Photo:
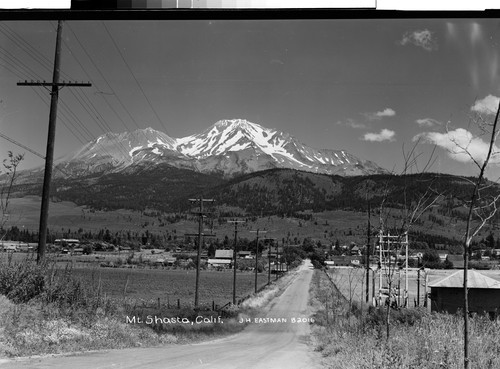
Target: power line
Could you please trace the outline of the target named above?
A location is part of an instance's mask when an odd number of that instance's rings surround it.
[[[116,92],[112,87],[99,67],[94,61],[89,53],[86,48],[80,40],[74,30],[69,25],[69,28],[75,38],[83,51],[87,57],[101,77],[106,84],[111,93],[116,99],[122,108],[127,114],[130,119],[139,131],[140,127],[126,106],[122,101],[119,96]],[[132,133],[120,115],[109,101],[105,94],[101,94],[104,100],[128,132]],[[142,131],[140,131],[144,136],[147,140],[146,134]],[[128,150],[124,150],[126,151],[126,156],[128,156]],[[88,74],[82,66],[82,69],[84,69],[84,72]],[[108,130],[111,131],[111,129]]]
[[[109,83],[103,73],[94,61],[93,59],[87,51],[85,47],[78,37],[76,33],[72,29],[70,25],[68,25],[69,29],[73,34],[76,40],[89,60],[97,71],[102,79],[103,79],[107,86],[111,91],[112,95],[117,99],[121,106],[130,118],[131,120],[138,129],[141,129],[137,123],[131,114],[123,103],[119,98],[118,95]],[[127,131],[131,131],[120,116],[112,106],[104,95],[102,95],[105,101],[120,121],[123,124]]]
[[[43,159],[45,159],[45,156],[42,155],[26,146],[7,136],[1,133],[0,132],[0,137],[1,137],[22,148]]]
[[[142,87],[123,55],[106,25],[103,21],[102,23],[106,31],[124,63],[135,81],[144,97],[155,115],[157,119],[163,128],[165,133],[168,135],[168,132],[162,121],[145,93]]]
[[[76,89],[76,93],[73,89],[71,92],[89,114],[89,115],[104,132],[112,132],[111,128],[102,115],[95,106],[89,97],[80,89]],[[128,155],[128,151],[123,144],[116,137],[116,144],[118,148],[126,158]],[[89,80],[92,79],[86,69],[77,57],[73,57]],[[69,49],[72,55],[75,56],[70,46],[64,41],[65,46]],[[92,110],[94,112],[90,112],[84,105],[84,104]],[[76,38],[76,36],[70,27],[70,30]],[[127,130],[129,128],[122,122]],[[77,98],[76,95],[77,94],[82,98]],[[79,44],[83,49],[83,45]],[[106,103],[108,103],[105,98]]]

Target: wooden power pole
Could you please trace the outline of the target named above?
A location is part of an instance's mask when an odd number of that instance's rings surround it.
[[[189,199],[189,201],[194,202],[199,202],[199,211],[191,213],[198,215],[198,221],[199,221],[197,234],[187,234],[184,236],[197,236],[198,238],[197,258],[196,269],[195,294],[195,309],[199,309],[199,281],[201,258],[201,250],[204,237],[214,237],[214,234],[203,234],[203,217],[208,213],[203,210],[203,202],[214,202],[214,199],[203,199],[201,195],[199,199]]]
[[[63,21],[58,20],[55,55],[52,82],[26,81],[17,83],[18,86],[36,86],[51,87],[51,98],[47,144],[45,160],[45,167],[43,187],[39,229],[39,242],[37,252],[37,262],[39,263],[44,259],[46,244],[48,217],[50,194],[50,188],[53,165],[54,147],[59,89],[66,86],[90,87],[91,83],[64,82],[59,83],[60,71],[62,29]]]
[[[232,221],[228,221],[228,223],[234,223],[235,227],[234,234],[235,234],[234,239],[233,262],[233,304],[236,305],[236,283],[237,263],[237,241],[238,223],[242,223],[245,221],[241,220],[230,220]]]
[[[369,288],[370,280],[369,276],[370,268],[370,255],[371,251],[370,247],[371,241],[371,211],[370,202],[368,202],[368,212],[367,239],[367,244],[365,252],[366,254],[366,260],[365,258],[366,266],[366,303],[370,302],[369,301]]]
[[[258,229],[255,231],[251,231],[249,232],[256,233],[256,240],[255,259],[255,293],[257,293],[258,289],[258,261],[259,241],[259,232],[261,233],[265,233],[268,231],[261,231]]]

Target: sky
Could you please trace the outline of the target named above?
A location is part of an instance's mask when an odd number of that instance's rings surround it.
[[[477,120],[492,122],[500,94],[500,19],[423,19],[236,20],[90,21],[64,21],[61,67],[62,80],[91,82],[93,87],[63,87],[60,92],[55,151],[55,157],[67,154],[108,131],[121,132],[151,127],[177,138],[202,132],[220,119],[242,118],[269,128],[287,132],[311,147],[346,151],[362,159],[372,160],[384,168],[398,173],[403,170],[406,155],[414,145],[419,164],[413,170],[422,170],[430,156],[434,154],[430,171],[466,175],[476,175],[477,168],[459,148],[464,146],[479,162],[484,155],[488,140],[478,128]],[[56,21],[2,21],[0,27],[0,133],[45,156],[49,110],[50,94],[44,87],[17,86],[17,82],[27,80],[51,80],[57,25]],[[43,165],[43,160],[32,153],[0,137],[0,155],[6,157],[7,150],[26,154],[22,170]],[[496,156],[487,174],[491,180],[500,176]]]

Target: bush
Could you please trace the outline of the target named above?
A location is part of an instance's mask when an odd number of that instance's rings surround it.
[[[0,269],[0,293],[6,296],[11,300],[17,303],[27,302],[40,295],[43,291],[45,284],[45,267],[37,264],[33,261],[26,260],[26,262],[6,265]]]

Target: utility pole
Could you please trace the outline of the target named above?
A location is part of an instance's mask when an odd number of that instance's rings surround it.
[[[203,211],[203,202],[214,202],[214,199],[203,199],[201,195],[199,199],[189,199],[190,202],[199,202],[199,211],[195,212],[191,212],[199,216],[198,217],[199,225],[198,230],[198,234],[187,234],[184,236],[198,236],[197,260],[196,267],[195,297],[195,309],[198,309],[199,305],[199,281],[201,258],[201,250],[202,244],[204,237],[213,237],[216,235],[210,234],[203,234],[203,216],[209,213]]]
[[[279,268],[278,270],[279,266],[281,264],[279,260],[279,242],[277,242],[276,245],[276,258],[275,267],[275,271],[276,275],[275,276],[275,280],[278,280]],[[280,264],[276,264],[277,263],[278,263]]]
[[[234,234],[235,232],[234,240],[233,261],[233,304],[236,305],[236,282],[237,262],[237,241],[238,223],[242,223],[245,221],[241,220],[230,220],[232,221],[228,221],[228,223],[234,223],[235,227]]]
[[[255,293],[257,293],[258,289],[258,276],[257,272],[258,268],[258,261],[259,241],[259,232],[263,233],[267,233],[267,231],[261,231],[258,229],[255,231],[249,231],[252,233],[256,233],[256,240],[255,259]]]
[[[421,269],[420,267],[417,271],[417,300],[416,302],[418,307],[420,307],[420,273]]]
[[[45,167],[40,216],[39,233],[39,242],[37,252],[37,263],[39,263],[44,259],[46,244],[48,217],[50,194],[50,188],[53,165],[54,147],[59,89],[66,86],[90,87],[91,83],[64,82],[59,83],[60,71],[62,29],[63,21],[59,20],[57,30],[55,55],[52,82],[26,81],[17,83],[18,86],[36,86],[51,87],[51,98],[48,133],[45,161]]]
[[[268,245],[268,286],[271,282],[271,245]],[[275,244],[274,243],[275,238],[265,238],[265,241],[274,241],[271,243]]]
[[[370,302],[369,301],[369,282],[370,262],[370,256],[371,228],[371,224],[370,220],[371,214],[370,202],[368,202],[368,218],[367,233],[367,237],[366,258],[366,303]]]

